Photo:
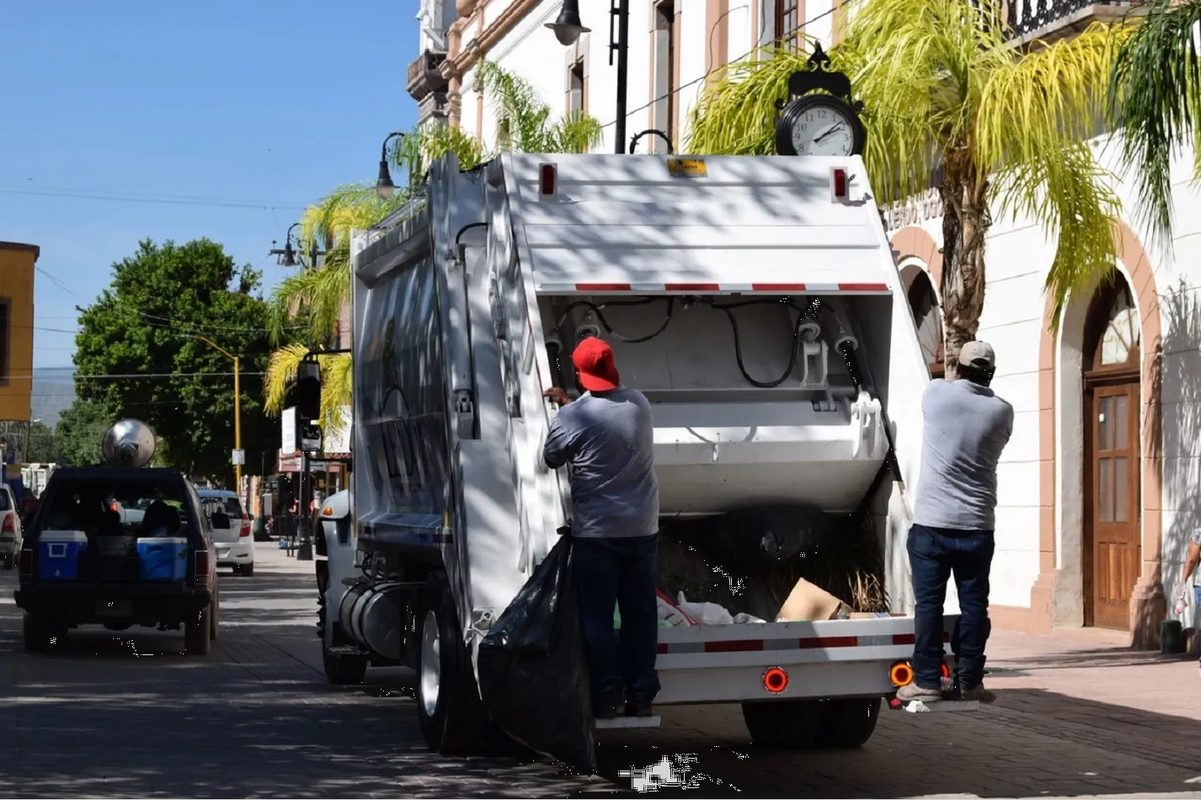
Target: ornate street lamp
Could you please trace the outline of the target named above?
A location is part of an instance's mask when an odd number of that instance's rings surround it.
[[[610,65],[612,67],[614,52],[617,56],[617,73],[616,96],[617,114],[615,124],[615,152],[622,155],[625,151],[626,139],[628,53],[630,5],[629,0],[618,0],[616,5],[610,9],[611,16],[616,18],[616,42],[611,38],[609,47]],[[579,0],[563,0],[562,11],[554,23],[547,23],[546,27],[553,30],[558,41],[565,46],[573,45],[582,34],[591,31],[581,23],[579,11]]]
[[[375,187],[376,194],[382,199],[387,199],[393,196],[395,189],[390,173],[387,157],[387,148],[388,142],[397,137],[403,138],[406,134],[402,132],[393,132],[386,137],[382,145],[378,177]]]

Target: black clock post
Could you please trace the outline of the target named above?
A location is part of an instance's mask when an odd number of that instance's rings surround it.
[[[779,155],[861,155],[866,142],[866,131],[859,116],[864,104],[851,98],[851,81],[844,73],[827,69],[831,59],[818,42],[808,61],[809,69],[795,72],[789,77],[789,99],[777,101],[776,150]]]

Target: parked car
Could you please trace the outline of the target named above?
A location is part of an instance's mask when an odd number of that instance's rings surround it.
[[[218,566],[231,566],[236,575],[251,576],[254,571],[254,543],[252,534],[252,520],[243,507],[241,500],[233,491],[201,488],[199,495],[206,513],[212,521],[212,515],[219,511],[224,512],[226,525],[212,524],[213,539],[216,547]]]
[[[5,569],[12,569],[20,552],[23,539],[21,515],[12,489],[6,484],[0,483],[0,514],[2,518],[0,522],[0,564]]]
[[[43,651],[72,628],[99,623],[112,630],[123,630],[135,625],[183,630],[187,654],[206,655],[218,633],[220,599],[212,528],[195,488],[177,470],[145,467],[75,467],[58,469],[50,478],[20,553],[19,588],[13,596],[24,613],[23,631],[26,650]],[[146,509],[137,522],[124,521],[114,506]],[[215,514],[213,523],[228,524],[223,514]]]

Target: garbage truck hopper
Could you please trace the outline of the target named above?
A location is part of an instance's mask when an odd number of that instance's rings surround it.
[[[663,626],[659,638],[660,704],[741,702],[753,737],[771,743],[856,745],[869,738],[881,703],[911,676],[913,628],[903,552],[921,443],[920,399],[930,377],[863,163],[854,158],[695,157],[507,154],[466,173],[449,157],[432,167],[426,197],[409,205],[384,231],[356,235],[354,246],[354,413],[353,534],[330,542],[324,603],[349,610],[345,625],[329,612],[322,630],[330,674],[362,676],[345,663],[411,663],[418,671],[418,711],[428,742],[442,752],[464,752],[486,737],[491,718],[477,691],[479,645],[553,546],[572,515],[567,474],[543,467],[540,451],[556,408],[541,396],[552,384],[572,389],[571,351],[583,337],[599,336],[613,347],[624,384],[644,392],[653,407],[655,460],[662,516],[661,587],[672,620],[738,622]],[[888,590],[858,594],[814,576],[840,570],[862,573]],[[770,539],[783,549],[776,565],[755,564],[754,551]],[[728,570],[731,555],[745,573]],[[945,618],[948,641],[956,617]]]

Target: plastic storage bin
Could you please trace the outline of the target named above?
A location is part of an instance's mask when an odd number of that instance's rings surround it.
[[[139,579],[146,581],[180,581],[186,578],[187,568],[188,546],[186,538],[160,537],[138,538],[136,545],[140,566]]]
[[[48,530],[41,533],[38,540],[38,574],[40,579],[48,581],[73,581],[77,579],[79,558],[87,550],[88,542],[86,534],[81,531],[52,531]]]

